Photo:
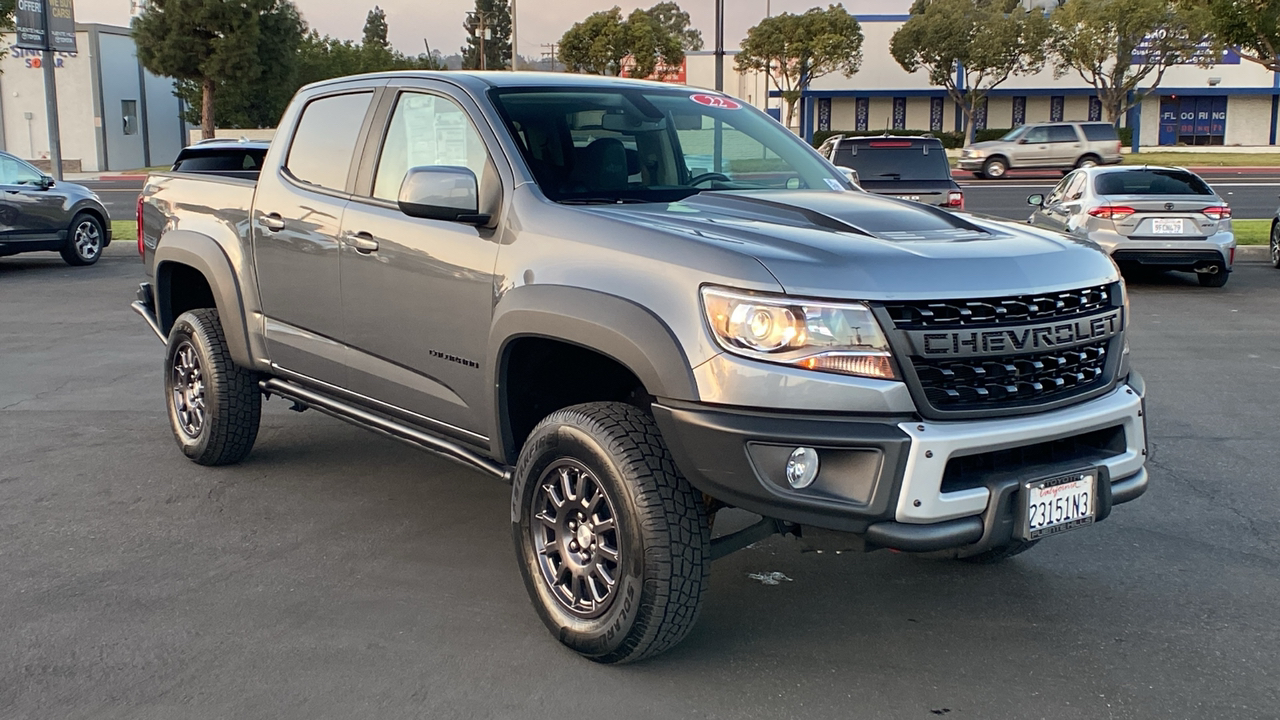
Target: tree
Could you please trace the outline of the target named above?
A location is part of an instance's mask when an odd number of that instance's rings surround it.
[[[461,49],[464,61],[463,69],[486,69],[493,70],[507,67],[511,57],[511,15],[508,0],[475,0],[475,10],[467,16],[463,26],[467,33],[467,45]],[[481,47],[483,47],[484,63],[481,63]],[[485,37],[481,39],[482,27]]]
[[[1054,59],[1056,77],[1060,77],[1073,71],[1094,87],[1110,122],[1117,123],[1126,112],[1158,87],[1167,69],[1172,65],[1189,62],[1208,65],[1214,57],[1204,48],[1207,26],[1202,2],[1178,6],[1177,0],[1069,0],[1051,14],[1050,54]]]
[[[558,53],[560,61],[564,63],[569,72],[618,76],[621,72],[623,59],[629,52],[628,32],[619,7],[615,7],[609,10],[595,12],[582,21],[574,24],[560,39]]]
[[[295,82],[296,87],[332,78],[364,73],[394,70],[443,70],[445,65],[435,56],[424,53],[416,56],[407,56],[390,48],[384,48],[378,45],[358,44],[312,31],[303,39],[298,51],[298,76]]]
[[[305,28],[296,9],[289,0],[151,0],[143,13],[133,20],[132,30],[139,60],[145,68],[156,74],[200,85],[202,137],[214,137],[216,97],[220,87],[243,90],[247,96],[267,69],[269,77],[292,73],[294,54],[288,48],[295,47]],[[270,63],[283,63],[284,67],[268,67]]]
[[[817,78],[836,72],[848,77],[858,71],[862,58],[863,33],[859,24],[841,5],[831,5],[826,10],[814,8],[800,15],[784,13],[767,18],[748,30],[747,36],[742,42],[735,64],[739,72],[750,70],[765,72],[779,91],[786,105],[785,124],[790,128],[796,105],[806,88]]]
[[[691,27],[691,21],[688,12],[682,10],[676,2],[665,1],[657,4],[650,8],[647,12],[653,22],[664,32],[677,38],[682,49],[687,52],[701,50],[704,44],[701,31]]]
[[[376,4],[373,9],[368,12],[363,30],[362,48],[380,48],[386,50],[390,50],[390,44],[388,40],[388,26],[385,12]]]
[[[1243,59],[1262,65],[1273,72],[1280,72],[1280,0],[1208,0],[1205,19],[1217,45],[1233,48]],[[1183,0],[1182,10],[1205,6],[1205,0]]]
[[[891,40],[890,53],[903,69],[912,73],[923,70],[933,85],[945,88],[952,101],[962,110],[965,120],[966,141],[972,141],[975,111],[992,90],[1015,74],[1033,74],[1043,69],[1046,57],[1044,46],[1048,32],[1048,23],[1042,13],[1025,13],[1020,11],[1018,0],[915,0],[910,18],[895,33]]]

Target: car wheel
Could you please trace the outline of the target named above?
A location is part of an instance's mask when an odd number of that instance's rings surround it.
[[[590,403],[559,410],[540,422],[522,448],[513,481],[513,534],[520,568],[528,593],[542,621],[560,642],[589,659],[603,663],[627,663],[660,653],[678,644],[695,624],[707,588],[710,560],[710,531],[705,502],[679,473],[652,419],[636,407],[619,403]]]
[[[1280,268],[1280,221],[1273,222],[1270,240],[1270,256],[1273,267]]]
[[[984,163],[982,171],[985,176],[991,179],[1001,179],[1006,175],[1008,168],[1006,161],[1002,158],[991,158]]]
[[[1015,541],[1009,544],[991,549],[979,554],[957,558],[962,561],[973,564],[993,564],[998,563],[1027,551],[1037,544],[1039,540]]]
[[[1219,288],[1226,285],[1231,271],[1219,265],[1216,273],[1196,273],[1200,286],[1205,287]]]
[[[216,309],[198,309],[182,314],[175,322],[168,339],[165,372],[165,390],[171,429],[184,454],[198,464],[214,466],[238,463],[248,455],[256,441],[261,415],[261,398],[254,373],[233,362]]]
[[[74,217],[68,229],[67,241],[60,253],[65,262],[73,266],[86,266],[96,263],[101,254],[105,237],[102,224],[95,216],[87,213],[80,213]]]
[[[1078,160],[1075,166],[1077,168],[1089,168],[1099,166],[1100,160],[1096,155],[1085,155]]]

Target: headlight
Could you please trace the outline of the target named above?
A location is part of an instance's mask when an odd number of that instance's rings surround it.
[[[980,158],[984,156],[984,151],[975,149],[971,149],[966,151],[968,156],[972,158]]]
[[[704,310],[713,335],[719,345],[729,352],[753,359],[805,368],[818,371],[885,379],[896,379],[891,352],[883,332],[868,306],[862,303],[835,303],[804,300],[771,295],[751,295],[708,286],[702,290]]]

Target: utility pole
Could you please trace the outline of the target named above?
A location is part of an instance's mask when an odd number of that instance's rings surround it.
[[[479,42],[478,48],[479,52],[479,70],[487,70],[487,60],[485,50],[485,42],[489,29],[488,25],[491,21],[489,17],[492,13],[484,11],[468,11],[468,18],[473,28],[473,33],[478,38]]]
[[[47,123],[49,140],[51,167],[51,174],[55,181],[62,181],[62,155],[60,141],[60,131],[55,73],[55,60],[53,51],[47,48],[42,51],[42,66],[45,91]]]
[[[542,57],[550,59],[551,68],[551,72],[555,72],[559,45],[558,43],[545,43],[540,46],[547,49],[542,53]]]
[[[724,59],[725,55],[724,46],[724,0],[715,0],[715,70],[716,74],[715,81],[715,91],[723,91],[723,81]]]
[[[516,0],[510,0],[510,13],[511,33],[510,37],[511,47],[511,69],[513,72],[518,70],[517,19]]]

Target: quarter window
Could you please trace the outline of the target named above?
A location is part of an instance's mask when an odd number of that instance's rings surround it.
[[[398,197],[401,184],[410,167],[443,166],[466,167],[481,180],[488,160],[488,154],[483,141],[463,109],[452,100],[439,96],[420,93],[407,92],[399,95],[384,141],[377,168],[373,189],[373,197],[394,202]]]
[[[297,126],[285,166],[290,175],[303,183],[331,190],[344,191],[358,136],[373,93],[363,92],[319,98],[308,103]]]

